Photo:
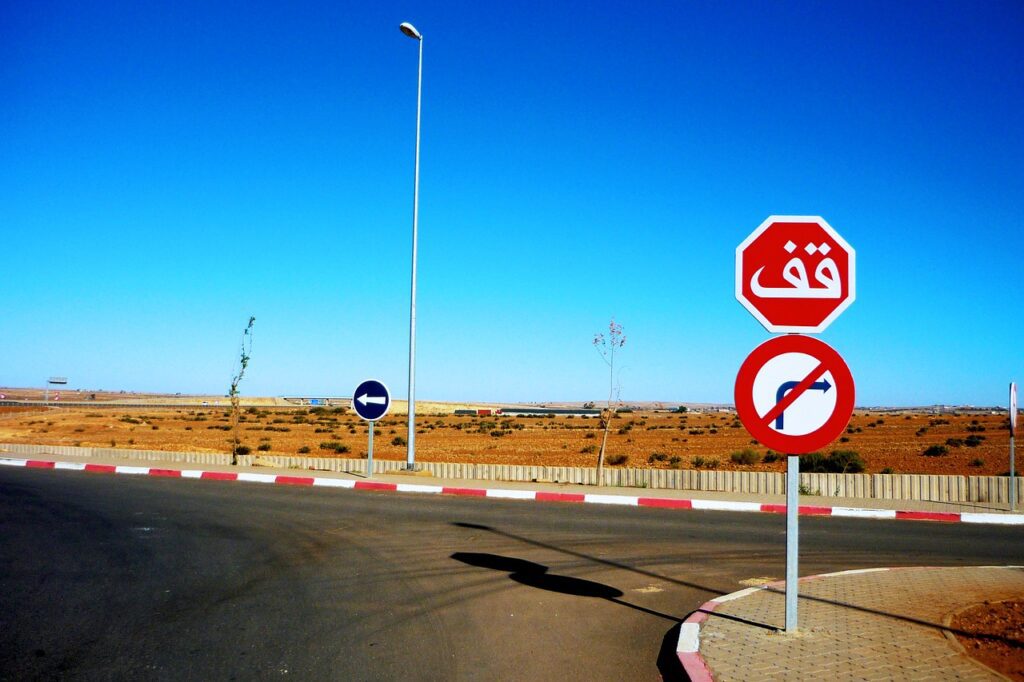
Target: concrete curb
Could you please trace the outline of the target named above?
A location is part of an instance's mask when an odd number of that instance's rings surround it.
[[[593,493],[567,493],[533,490],[468,487],[381,482],[368,480],[359,481],[329,477],[266,474],[247,472],[226,472],[154,467],[4,458],[0,458],[0,466],[67,470],[101,473],[265,483],[281,485],[333,487],[353,489],[467,496],[552,502],[567,502],[716,511],[751,512],[783,514],[786,510],[785,505],[754,502],[696,499],[663,498]],[[799,515],[905,520],[1024,525],[1024,515],[957,512],[931,512],[815,506],[799,506]]]
[[[748,596],[766,589],[784,590],[786,581],[776,581],[760,586],[747,588],[707,601],[687,618],[681,625],[676,652],[677,658],[692,682],[713,682],[714,677],[699,650],[700,644],[700,628],[712,612],[724,603]],[[877,568],[857,569],[800,577],[799,583],[827,578],[877,572],[899,571],[924,567],[883,567]],[[991,670],[979,662],[974,661],[986,669]],[[1007,566],[1004,568],[1021,568],[1016,566]],[[954,646],[959,646],[953,637]]]

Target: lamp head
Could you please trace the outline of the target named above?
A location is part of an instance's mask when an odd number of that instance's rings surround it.
[[[407,22],[403,22],[400,26],[400,30],[406,35],[412,38],[418,40],[423,39],[420,33],[412,24]]]

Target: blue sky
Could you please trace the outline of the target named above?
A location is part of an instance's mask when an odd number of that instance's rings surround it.
[[[1024,6],[1018,2],[696,3],[285,3],[54,3],[42,1],[0,5],[0,224],[3,228],[0,312],[0,386],[39,385],[50,374],[68,375],[73,387],[225,393],[248,315],[256,315],[255,342],[243,394],[348,394],[364,377],[384,380],[400,398],[406,391],[417,44],[397,31],[399,22],[412,21],[425,35],[418,311],[417,395],[420,399],[518,401],[597,399],[607,394],[607,373],[589,341],[614,315],[629,335],[619,373],[623,400],[731,402],[736,371],[748,352],[770,336],[733,298],[734,248],[770,214],[823,215],[858,251],[858,299],[821,337],[844,355],[857,381],[858,404],[1004,403],[1009,380],[1024,381],[1020,306],[1024,160]]]

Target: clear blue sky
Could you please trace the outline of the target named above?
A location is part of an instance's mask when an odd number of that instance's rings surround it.
[[[749,350],[770,336],[733,297],[734,249],[768,214],[822,214],[858,251],[858,299],[821,337],[843,353],[858,383],[858,404],[1004,403],[1009,380],[1024,381],[1020,295],[1024,238],[1024,5],[1019,2],[587,3],[416,3],[40,2],[0,5],[0,386],[40,385],[47,375],[68,375],[72,387],[225,393],[248,315],[257,316],[254,352],[243,394],[349,394],[360,380],[374,376],[405,397],[417,44],[397,31],[400,21],[414,22],[425,38],[419,263],[417,396],[423,400],[596,400],[607,394],[607,373],[589,342],[613,314],[629,335],[621,370],[622,399],[731,402],[736,371]]]

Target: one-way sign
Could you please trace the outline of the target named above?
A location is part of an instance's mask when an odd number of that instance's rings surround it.
[[[358,416],[367,421],[376,421],[383,417],[387,412],[390,406],[390,395],[386,386],[381,382],[374,380],[365,380],[358,386],[353,394],[352,406]]]

